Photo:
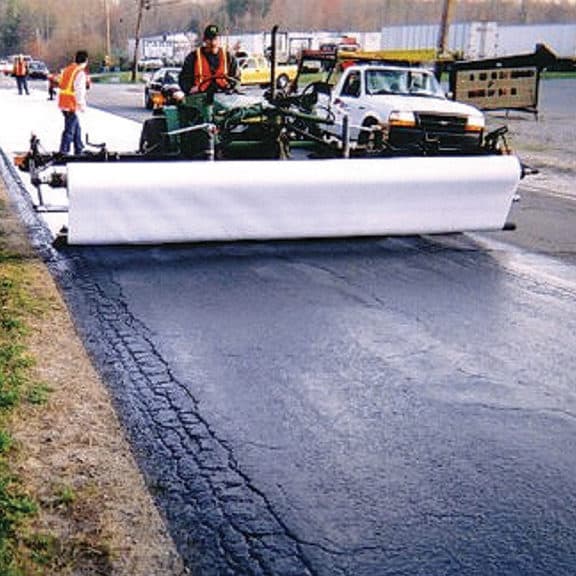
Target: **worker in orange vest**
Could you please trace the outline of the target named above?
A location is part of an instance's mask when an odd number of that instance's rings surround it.
[[[87,74],[88,52],[81,50],[76,53],[75,60],[61,72],[58,97],[58,105],[64,116],[65,124],[61,139],[60,154],[68,154],[72,145],[74,146],[74,153],[79,156],[83,150],[81,128],[77,112],[84,112],[86,108]]]
[[[216,25],[212,24],[205,28],[203,36],[203,46],[190,52],[186,58],[179,79],[179,84],[185,94],[222,91],[231,88],[235,82],[229,78],[239,78],[238,68],[236,60],[230,53],[222,48],[219,41],[220,37],[219,30]]]
[[[19,95],[22,95],[24,91],[29,96],[29,91],[27,82],[28,72],[28,65],[23,55],[19,55],[15,57],[13,65],[13,75],[16,79],[18,91]]]

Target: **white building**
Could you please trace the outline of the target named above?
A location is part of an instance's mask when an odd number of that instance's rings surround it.
[[[141,38],[138,49],[138,60],[149,59],[161,59],[167,62],[182,63],[186,56],[194,46],[196,41],[196,34],[191,34],[177,33]],[[131,60],[133,58],[134,52],[135,40],[130,38],[128,46],[128,53]]]
[[[501,25],[496,22],[469,22],[450,25],[448,43],[448,51],[461,53],[466,59],[491,58],[533,52],[536,44],[543,43],[547,45],[560,57],[572,58],[576,56],[576,24],[509,25]],[[381,49],[417,49],[436,48],[438,41],[439,25],[415,25],[413,26],[394,26],[386,27],[381,30]]]

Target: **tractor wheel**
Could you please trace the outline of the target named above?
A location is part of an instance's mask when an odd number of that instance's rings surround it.
[[[288,76],[286,74],[282,74],[277,78],[276,83],[276,87],[281,90],[283,90],[288,86],[289,80]]]
[[[148,110],[152,110],[153,108],[153,102],[151,96],[147,90],[145,93],[144,101],[145,99],[145,108]]]
[[[140,138],[139,151],[144,154],[160,154],[165,152],[164,136],[167,130],[166,119],[163,117],[159,116],[147,119],[143,124]]]

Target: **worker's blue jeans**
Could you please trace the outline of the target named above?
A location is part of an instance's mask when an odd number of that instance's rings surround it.
[[[74,146],[74,154],[81,154],[83,147],[80,124],[76,112],[63,111],[65,122],[64,130],[62,134],[60,148],[60,152],[64,154],[69,154],[72,143]]]
[[[18,92],[21,96],[24,92],[29,95],[29,91],[26,76],[16,76],[16,80],[17,84]]]

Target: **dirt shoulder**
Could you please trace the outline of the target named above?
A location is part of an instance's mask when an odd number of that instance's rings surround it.
[[[42,312],[29,319],[29,352],[35,360],[34,376],[51,390],[45,405],[23,407],[14,421],[12,431],[18,445],[17,470],[26,490],[40,505],[41,510],[30,528],[34,532],[48,535],[46,542],[57,542],[57,550],[44,574],[106,574],[124,576],[177,575],[185,573],[180,559],[140,474],[105,387],[99,379],[76,333],[66,307],[48,270],[33,252],[19,219],[10,207],[4,184],[0,179],[0,236],[4,245],[23,259],[26,270],[26,290],[42,299]]]

